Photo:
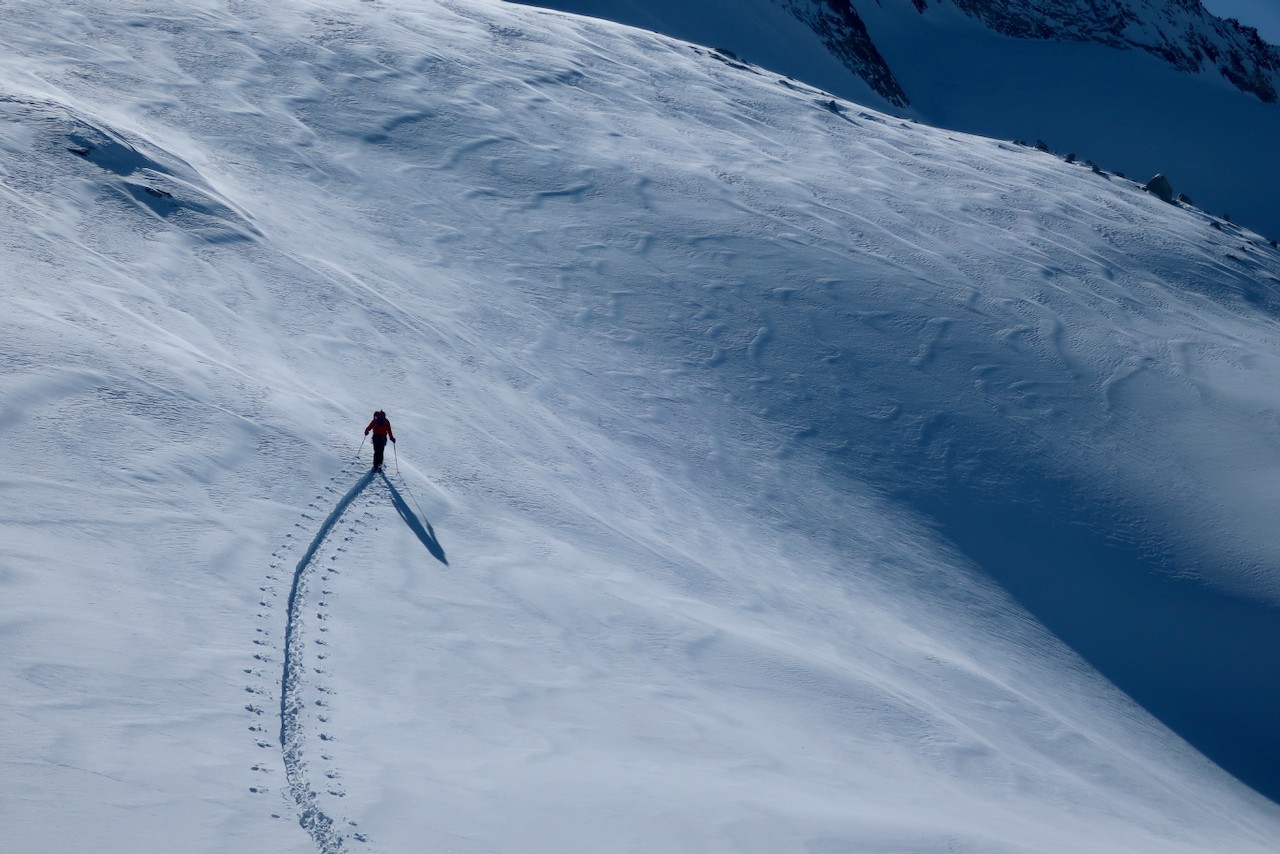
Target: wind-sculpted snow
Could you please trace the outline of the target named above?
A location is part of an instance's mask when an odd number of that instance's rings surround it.
[[[26,148],[39,150],[44,156],[43,169],[24,170],[23,180],[12,187],[38,192],[58,176],[71,172],[89,186],[85,189],[92,194],[117,193],[160,218],[171,219],[178,225],[211,243],[254,239],[255,229],[223,201],[213,197],[200,175],[188,165],[170,157],[168,165],[155,158],[140,141],[130,142],[120,133],[78,116],[75,111],[57,102],[0,95],[0,120],[20,128],[23,136],[30,134]],[[57,163],[60,158],[82,159],[84,165]]]
[[[0,480],[13,497],[0,521],[0,824],[15,851],[548,852],[1009,851],[1266,852],[1280,835],[1274,795],[1280,752],[1264,716],[1275,700],[1277,501],[1280,256],[1265,238],[1188,206],[1165,204],[1121,177],[1030,148],[901,122],[713,50],[615,26],[506,4],[289,0],[271,4],[10,3],[0,35],[0,85],[14,97],[0,124],[0,234],[7,330],[0,343]],[[396,425],[390,479],[357,475],[370,458],[359,432],[378,408]],[[124,181],[200,198],[201,211],[124,191]]]

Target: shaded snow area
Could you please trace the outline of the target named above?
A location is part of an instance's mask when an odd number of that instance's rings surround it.
[[[492,2],[148,2],[6,3],[0,41],[0,244],[6,334],[0,337],[0,640],[0,846],[7,852],[905,852],[1271,852],[1280,844],[1280,738],[1276,735],[1280,457],[1280,255],[1258,236],[1043,152],[903,123],[683,43],[601,22]],[[360,434],[374,409],[386,408],[398,437],[378,474]]]

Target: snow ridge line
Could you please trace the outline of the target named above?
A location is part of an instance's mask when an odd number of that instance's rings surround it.
[[[281,721],[280,742],[289,789],[299,809],[299,822],[312,838],[322,854],[343,854],[346,850],[343,839],[335,827],[335,822],[318,806],[315,792],[306,779],[303,752],[305,739],[299,718],[301,713],[300,680],[303,640],[298,630],[307,573],[318,550],[349,506],[372,481],[375,473],[369,469],[338,502],[322,524],[296,566],[288,599],[284,641],[280,715]]]

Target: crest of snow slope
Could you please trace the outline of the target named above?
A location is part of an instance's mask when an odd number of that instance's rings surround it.
[[[848,4],[811,0],[541,0],[536,5],[597,16],[732,50],[744,59],[845,97],[934,125],[1006,139],[1045,140],[1053,148],[1145,180],[1160,171],[1203,209],[1230,217],[1272,238],[1280,236],[1280,209],[1272,195],[1256,188],[1280,184],[1280,160],[1273,155],[1274,141],[1280,137],[1280,106],[1234,86],[1224,74],[1247,78],[1266,96],[1273,85],[1276,52],[1253,35],[1184,2],[1105,3],[929,1],[921,12],[914,0],[881,0],[851,5],[860,23],[843,39],[832,22]],[[834,26],[824,37],[855,51],[868,35],[877,56],[863,59],[873,79],[893,78],[880,95],[832,55],[830,45],[787,10],[823,27]],[[905,92],[910,106],[899,107],[898,91]]]
[[[1264,717],[1274,696],[1275,562],[1275,253],[1253,237],[1042,153],[902,124],[650,34],[501,4],[11,4],[0,63],[4,286],[3,518],[0,823],[13,850],[350,851],[1269,851],[1280,836],[1278,810],[1203,759],[1073,653],[1053,631],[1237,773],[1256,778],[1276,749]],[[360,481],[359,429],[376,406],[388,408],[399,438],[389,480]],[[435,542],[403,523],[410,503],[431,523]],[[282,681],[286,624],[296,641],[292,684]]]

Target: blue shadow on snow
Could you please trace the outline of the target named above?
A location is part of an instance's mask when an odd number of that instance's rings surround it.
[[[443,564],[448,565],[445,553],[429,522],[424,518],[419,517],[409,506],[384,472],[379,472],[390,493],[393,504],[403,520],[433,556]]]
[[[971,484],[953,483],[939,501],[916,496],[913,503],[935,519],[944,534],[1048,628],[1144,708],[1222,768],[1264,796],[1280,804],[1280,733],[1273,718],[1280,702],[1280,609],[1265,602],[1229,595],[1180,572],[1178,556],[1112,536],[1115,522],[1101,505],[1090,506],[1043,482],[1020,484],[1022,496],[1036,495],[1038,502],[1003,499]]]

